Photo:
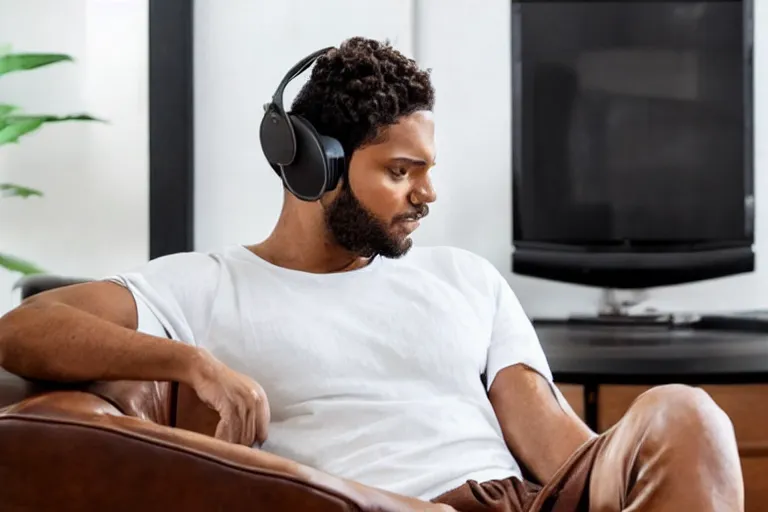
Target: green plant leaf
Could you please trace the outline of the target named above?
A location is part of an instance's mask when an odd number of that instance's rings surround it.
[[[0,76],[12,72],[17,71],[30,70],[61,62],[74,61],[70,55],[60,54],[28,53],[18,54],[10,54],[0,55]]]
[[[17,142],[19,138],[40,128],[46,123],[64,122],[71,121],[86,121],[105,122],[101,120],[86,114],[77,114],[73,115],[62,116],[40,115],[19,115],[0,117],[0,146],[6,144]]]
[[[20,115],[6,116],[4,120],[8,123],[24,122],[32,120],[41,120],[44,122],[57,122],[80,121],[84,121],[107,122],[105,121],[86,114],[73,114],[71,115],[62,116],[46,115]]]
[[[6,183],[0,183],[0,197],[15,197],[28,198],[34,196],[43,197],[43,192],[23,186]]]
[[[0,104],[0,118],[2,118],[6,116],[19,108],[12,105],[3,104]]]
[[[18,272],[25,275],[44,273],[44,270],[31,263],[5,253],[0,253],[0,267],[3,267],[13,272]]]
[[[20,137],[24,135],[32,132],[40,128],[45,122],[42,118],[33,119],[17,122],[8,122],[6,117],[0,130],[0,146],[5,144],[17,142]]]

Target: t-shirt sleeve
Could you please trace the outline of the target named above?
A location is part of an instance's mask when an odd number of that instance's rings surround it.
[[[487,381],[487,389],[489,391],[498,372],[507,367],[519,364],[525,365],[542,375],[552,385],[553,379],[550,368],[533,326],[516,296],[505,279],[496,271],[494,275],[496,294],[496,308],[487,359],[486,377]]]
[[[132,294],[136,303],[138,318],[138,331],[195,345],[207,334],[218,276],[218,262],[207,254],[189,252],[164,256],[153,260],[133,270],[106,277],[105,280],[115,282],[126,287]]]

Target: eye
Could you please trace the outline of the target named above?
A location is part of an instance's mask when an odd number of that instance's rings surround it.
[[[401,179],[407,175],[408,171],[409,170],[405,167],[392,167],[388,168],[388,170],[393,177],[393,178],[397,179]]]

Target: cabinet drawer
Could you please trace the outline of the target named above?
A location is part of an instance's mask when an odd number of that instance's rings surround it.
[[[701,386],[726,413],[733,423],[737,439],[740,444],[768,443],[768,406],[764,405],[768,402],[768,385],[758,384],[754,385],[707,385]],[[623,416],[637,396],[651,387],[649,386],[621,386],[608,385],[599,387],[598,400],[598,427],[601,432],[609,428]]]
[[[742,457],[741,461],[745,487],[745,512],[768,512],[768,457]]]
[[[768,444],[768,385],[758,384],[760,385],[709,385],[700,387],[710,394],[717,404],[727,413],[733,424],[737,439],[741,443],[750,444],[754,443],[763,444]],[[766,510],[768,510],[768,502],[766,502]]]
[[[633,401],[641,394],[652,386],[622,385],[603,385],[598,388],[597,406],[598,404],[598,432],[603,432],[608,429],[620,420],[629,408]]]

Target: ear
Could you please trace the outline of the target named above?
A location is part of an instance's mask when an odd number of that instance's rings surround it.
[[[321,205],[325,207],[330,205],[338,196],[346,185],[346,176],[342,176],[339,180],[337,186],[333,189],[323,194],[318,201]]]

